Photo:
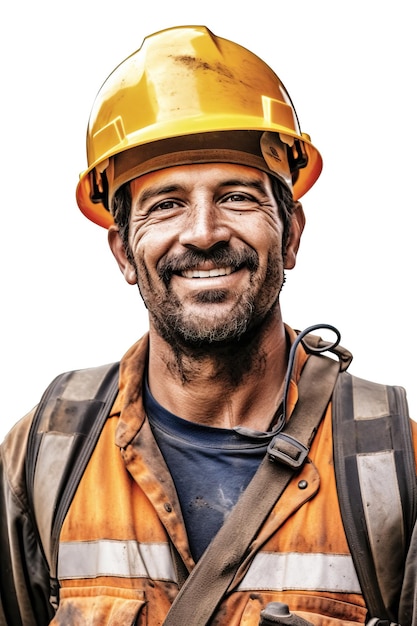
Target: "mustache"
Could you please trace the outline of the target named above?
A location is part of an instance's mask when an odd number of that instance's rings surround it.
[[[158,274],[165,283],[169,282],[173,274],[177,274],[187,270],[191,270],[199,268],[205,262],[210,262],[219,267],[232,267],[234,271],[244,266],[248,267],[249,271],[256,271],[259,266],[259,257],[255,250],[248,248],[237,250],[232,249],[228,246],[224,246],[211,249],[206,251],[200,250],[187,250],[183,254],[162,259],[157,268]]]

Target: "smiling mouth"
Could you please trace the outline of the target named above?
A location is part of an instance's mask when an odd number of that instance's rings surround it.
[[[227,266],[229,267],[216,268],[208,270],[196,269],[185,270],[181,272],[181,276],[185,278],[209,278],[213,277],[226,276],[231,274],[235,270],[231,266]]]
[[[259,259],[257,253],[253,249],[246,247],[240,250],[231,250],[226,244],[205,252],[198,250],[187,250],[183,254],[174,256],[170,258],[165,256],[158,265],[158,274],[167,287],[174,275],[186,279],[212,279],[226,277],[239,271],[245,268],[251,273],[255,273],[258,269],[259,265]]]

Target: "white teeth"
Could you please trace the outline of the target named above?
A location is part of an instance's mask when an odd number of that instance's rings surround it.
[[[205,278],[222,276],[231,274],[233,270],[232,271],[232,267],[228,267],[224,268],[219,268],[207,270],[186,270],[182,272],[182,276],[186,278]]]

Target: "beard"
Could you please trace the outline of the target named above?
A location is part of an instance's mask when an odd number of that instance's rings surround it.
[[[202,353],[217,351],[223,347],[230,351],[231,344],[239,344],[240,349],[252,342],[254,338],[277,305],[280,291],[284,282],[283,262],[280,250],[270,252],[265,275],[258,276],[259,258],[255,250],[248,247],[237,251],[223,245],[206,253],[199,251],[187,251],[180,256],[165,258],[158,264],[157,272],[164,286],[163,290],[153,288],[151,277],[144,263],[135,266],[140,292],[157,332],[177,353],[195,351]],[[231,294],[223,289],[202,290],[194,295],[194,302],[203,305],[208,304],[209,313],[198,315],[189,312],[170,286],[173,275],[200,267],[202,262],[212,261],[218,267],[232,267],[234,271],[244,268],[248,269],[250,276],[249,286],[244,292]],[[233,297],[234,304],[226,313],[212,313],[212,305],[220,304]]]
[[[238,298],[235,304],[226,317],[222,315],[199,316],[188,314],[180,300],[172,292],[170,298],[164,301],[164,316],[159,315],[155,309],[150,312],[157,331],[170,344],[180,344],[194,348],[199,348],[238,341],[243,337],[250,327],[253,316],[254,306],[253,298],[245,294]],[[195,298],[195,302],[201,304],[221,304],[226,298],[226,292],[219,290],[210,290],[198,294]]]

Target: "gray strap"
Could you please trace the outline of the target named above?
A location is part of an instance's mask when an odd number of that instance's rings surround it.
[[[269,448],[268,453],[252,480],[240,498],[223,526],[216,535],[180,590],[164,622],[164,626],[177,626],[182,623],[191,626],[205,626],[228,589],[242,560],[259,529],[298,468],[302,465],[307,456],[310,444],[329,403],[339,370],[339,362],[326,357],[311,355],[305,366],[299,384],[299,398],[285,431],[276,436]]]
[[[338,379],[333,398],[333,437],[335,472],[341,513],[349,546],[370,616],[388,620],[397,620],[399,600],[403,583],[404,565],[416,515],[416,497],[417,489],[413,444],[405,392],[401,387],[381,385],[344,373]]]
[[[118,363],[64,373],[56,378],[47,388],[35,413],[29,435],[26,468],[28,495],[34,515],[35,526],[39,535],[40,542],[49,566],[51,582],[51,603],[56,609],[58,602],[57,558],[61,526],[75,492],[115,398],[118,387]]]

